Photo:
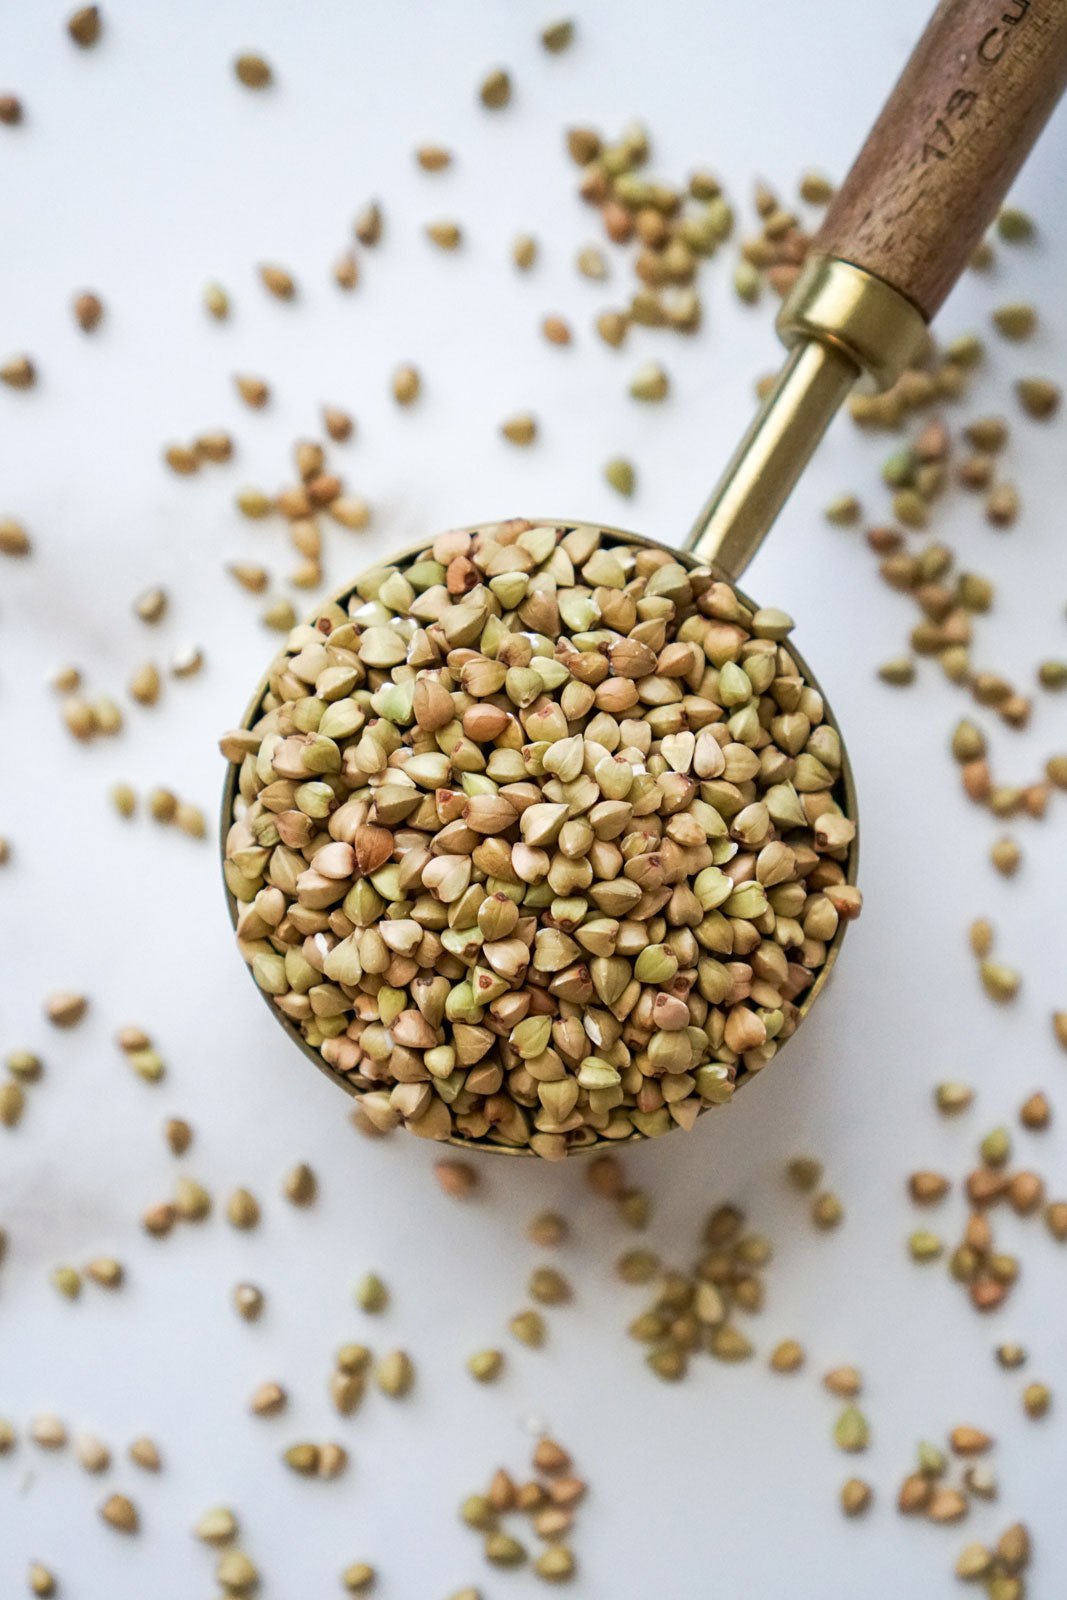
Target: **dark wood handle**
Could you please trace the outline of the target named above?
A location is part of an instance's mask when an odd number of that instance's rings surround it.
[[[929,319],[945,299],[1067,84],[1067,0],[942,0],[816,235],[815,248],[841,257],[880,276],[912,300]]]

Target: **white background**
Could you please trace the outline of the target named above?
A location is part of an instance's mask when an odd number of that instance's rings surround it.
[[[303,1061],[271,1021],[232,947],[213,845],[115,816],[106,798],[113,780],[168,784],[213,814],[223,774],[215,737],[236,720],[274,644],[223,563],[261,559],[283,583],[295,561],[279,524],[245,524],[231,504],[239,485],[288,482],[290,442],[314,433],[323,400],[351,408],[359,435],[331,458],[376,510],[368,533],[328,530],[327,577],[333,585],[387,551],[459,522],[521,513],[601,517],[680,539],[749,410],[752,378],[777,360],[769,313],[736,305],[725,258],[704,274],[705,327],[697,339],[637,329],[617,352],[592,335],[591,316],[630,291],[621,253],[608,286],[578,278],[572,259],[597,233],[561,144],[565,124],[647,122],[664,177],[709,164],[748,211],[755,174],[791,192],[807,164],[840,176],[924,20],[925,3],[582,4],[574,50],[554,59],[535,40],[548,15],[530,3],[108,4],[102,45],[76,51],[52,2],[0,10],[0,86],[22,94],[25,126],[0,130],[0,351],[30,350],[41,373],[33,393],[0,392],[0,508],[30,528],[35,554],[0,571],[0,824],[15,852],[1,879],[0,1045],[38,1047],[47,1065],[18,1130],[0,1130],[0,1219],[12,1242],[0,1275],[0,1410],[19,1426],[46,1409],[108,1440],[118,1463],[104,1484],[24,1441],[0,1465],[0,1595],[21,1593],[30,1558],[53,1565],[70,1600],[213,1595],[212,1556],[187,1531],[207,1505],[231,1503],[271,1600],[332,1596],[345,1562],[375,1561],[383,1600],[438,1600],[473,1582],[492,1600],[541,1588],[531,1575],[489,1572],[454,1507],[501,1462],[521,1472],[538,1419],[568,1444],[592,1487],[573,1541],[587,1600],[952,1595],[955,1552],[1023,1515],[1035,1534],[1032,1596],[1064,1593],[1063,1416],[1029,1423],[1018,1398],[1028,1375],[1064,1388],[1063,1255],[1038,1220],[997,1222],[998,1241],[1023,1255],[1023,1280],[1004,1311],[981,1320],[943,1269],[909,1262],[904,1175],[918,1165],[963,1173],[977,1139],[1043,1084],[1059,1119],[1044,1136],[1015,1133],[1021,1159],[1067,1192],[1064,1070],[1046,1019],[1066,998],[1062,795],[1045,822],[1012,824],[1026,861],[1009,884],[986,861],[998,825],[961,798],[946,739],[968,701],[926,663],[913,691],[886,689],[873,667],[900,650],[913,610],[881,584],[859,534],[826,526],[819,510],[836,491],[857,487],[873,520],[887,515],[876,466],[890,446],[837,425],[747,580],[764,603],[786,605],[847,733],[862,799],[864,918],[850,933],[832,986],[785,1057],[731,1109],[626,1160],[656,1199],[650,1241],[685,1261],[709,1205],[733,1197],[776,1242],[765,1313],[750,1324],[762,1358],[738,1370],[698,1360],[684,1386],[659,1385],[622,1331],[642,1299],[612,1280],[612,1258],[633,1239],[586,1189],[581,1167],[482,1159],[483,1196],[461,1206],[436,1190],[431,1149],[403,1137],[372,1146],[351,1129],[343,1096]],[[1046,427],[1020,420],[1008,459],[1025,504],[1015,531],[998,534],[957,494],[937,524],[967,564],[998,580],[996,615],[980,623],[974,659],[1029,684],[1038,659],[1064,652],[1064,416]],[[1015,191],[1040,219],[1041,240],[960,286],[940,320],[945,334],[980,328],[1000,298],[1035,298],[1044,322],[1030,347],[993,342],[983,382],[959,415],[1010,406],[1009,380],[1025,371],[1064,376],[1067,123],[1059,117]],[[965,1420],[995,1432],[1002,1499],[951,1530],[902,1521],[891,1504],[918,1442]],[[61,729],[48,674],[73,660],[99,693],[189,639],[205,649],[207,667],[147,712],[131,704],[122,738],[80,748]],[[505,1328],[535,1262],[522,1225],[548,1203],[574,1221],[561,1264],[580,1287],[540,1353],[511,1344]],[[337,1419],[325,1395],[333,1348],[352,1337],[413,1352],[418,1391],[402,1404],[373,1393],[355,1419]],[[152,1242],[137,1220],[184,1170],[223,1197],[244,1182],[265,1205],[259,1232],[239,1236],[220,1217]],[[1041,695],[1027,734],[989,724],[997,774],[1025,781],[1067,736],[1062,704]],[[859,1464],[830,1443],[836,1405],[817,1377],[842,1360],[862,1366],[874,1444]],[[964,930],[980,911],[995,919],[1001,953],[1025,973],[1019,1002],[997,1011],[979,990]],[[818,1236],[780,1176],[789,1155],[819,1154],[848,1214],[838,1233]],[[350,297],[328,278],[357,208],[377,195],[387,231]],[[237,460],[179,481],[161,464],[162,445],[214,426],[235,432]],[[127,1264],[128,1287],[67,1303],[47,1281],[52,1266],[106,1252]],[[354,1465],[333,1484],[295,1480],[278,1455],[298,1438],[344,1440]],[[169,1062],[157,1088],[133,1077],[111,1039],[123,1022],[145,1025]],[[62,986],[91,995],[90,1018],[68,1035],[42,1021],[42,997]],[[644,409],[627,398],[628,377],[649,356],[670,367],[670,402]],[[932,1112],[931,1086],[947,1076],[977,1085],[976,1109],[949,1125]],[[373,1324],[352,1305],[351,1284],[370,1266],[389,1280],[393,1308]],[[279,1198],[282,1174],[301,1158],[320,1176],[320,1202],[305,1213]],[[229,62],[251,47],[275,63],[277,86],[258,96],[237,86]],[[144,1531],[124,1540],[95,1511],[113,1486],[135,1496]],[[864,1523],[845,1523],[835,1496],[856,1465],[879,1495]],[[489,1390],[468,1380],[463,1358],[494,1341],[508,1348],[508,1374]],[[476,83],[496,63],[513,69],[514,104],[492,116],[476,104]],[[764,1354],[785,1335],[806,1343],[810,1368],[795,1379],[768,1374]],[[262,260],[284,262],[301,282],[297,304],[271,301],[253,275]],[[409,359],[424,372],[423,400],[400,413],[387,393],[390,372]],[[499,439],[499,420],[522,408],[540,417],[541,442],[523,453]],[[241,1323],[227,1301],[239,1277],[262,1284],[269,1306],[258,1326]],[[602,482],[604,460],[630,454],[642,480],[631,508]],[[107,301],[107,322],[90,338],[74,326],[68,303],[85,286]],[[243,369],[269,378],[275,398],[262,414],[241,407],[229,378]],[[168,619],[153,632],[131,615],[131,599],[155,582],[170,593]],[[251,1418],[246,1398],[267,1377],[291,1390],[286,1416]],[[467,243],[452,257],[432,250],[421,226],[441,215],[462,221]],[[122,1460],[138,1433],[157,1438],[166,1464],[155,1479]],[[189,1117],[196,1142],[179,1166],[160,1137],[166,1115]],[[515,274],[507,250],[519,228],[543,240],[536,272]],[[411,151],[431,139],[458,152],[447,175],[418,172]],[[213,324],[198,300],[208,278],[231,289],[233,318]],[[1025,1374],[1000,1372],[991,1349],[1010,1336],[1032,1351]],[[572,348],[549,347],[536,329],[550,310],[575,324]],[[933,1224],[954,1238],[965,1212],[955,1196]]]

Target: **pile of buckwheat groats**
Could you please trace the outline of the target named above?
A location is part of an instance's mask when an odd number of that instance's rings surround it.
[[[358,428],[346,408],[322,404],[322,437],[295,440],[293,478],[278,489],[241,488],[236,510],[253,524],[284,520],[296,561],[286,583],[309,598],[298,608],[258,558],[228,565],[235,584],[265,601],[263,624],[285,636],[255,732],[225,735],[223,753],[240,766],[241,805],[227,844],[227,881],[241,908],[237,935],[258,984],[361,1095],[356,1127],[374,1137],[401,1123],[430,1138],[487,1136],[557,1157],[568,1144],[684,1129],[775,1055],[839,925],[860,909],[845,871],[854,825],[842,813],[838,738],[787,649],[785,613],[741,608],[727,587],[653,554],[628,551],[592,525],[496,524],[427,541],[415,561],[371,570],[347,611],[322,601],[327,541],[366,530],[372,511],[327,455]],[[1030,719],[1030,693],[977,661],[975,635],[995,588],[937,541],[913,547],[954,492],[977,497],[989,526],[1007,532],[1026,511],[1010,473],[1011,426],[993,412],[952,420],[981,376],[984,342],[970,333],[936,347],[885,396],[852,399],[855,423],[905,436],[885,461],[874,522],[851,490],[825,508],[833,525],[863,529],[884,581],[918,607],[907,652],[876,669],[889,686],[911,686],[923,657],[1011,731]],[[566,145],[607,242],[580,250],[576,270],[596,283],[632,266],[634,292],[595,316],[595,334],[619,348],[633,326],[692,335],[702,324],[701,278],[724,255],[737,298],[756,307],[788,292],[809,245],[807,221],[834,191],[819,173],[802,177],[796,210],[763,182],[754,188],[755,225],[742,228],[720,179],[702,168],[677,187],[651,174],[651,138],[637,123],[612,142],[588,126],[567,129]],[[651,1298],[623,1313],[652,1373],[671,1384],[693,1375],[698,1353],[729,1364],[756,1356],[749,1323],[769,1296],[773,1246],[732,1201],[719,1200],[694,1239],[622,1250],[614,1272]],[[958,1182],[967,1207],[958,1243],[924,1225],[905,1241],[916,1264],[943,1262],[980,1313],[995,1313],[1020,1275],[1020,1258],[995,1246],[995,1216],[1041,1217],[1053,1242],[1067,1243],[1067,1209],[997,1125],[977,1143],[978,1164]],[[497,1469],[483,1495],[451,1488],[491,1567],[520,1567],[528,1556],[509,1519],[524,1513],[544,1545],[532,1568],[545,1582],[569,1581],[579,1570],[568,1540],[586,1485],[549,1433],[539,1429],[528,1482]],[[942,1418],[893,1492],[900,1514],[953,1525],[999,1492],[988,1431]],[[42,1411],[0,1426],[0,1456],[72,1451],[84,1472],[102,1478],[98,1516],[119,1535],[141,1531],[140,1496],[111,1486],[117,1453],[93,1431]],[[1042,773],[995,781],[983,729],[965,716],[946,739],[967,796],[1002,819],[1040,818],[1067,781],[1067,754],[1051,753]],[[346,1341],[316,1377],[339,1421],[416,1389],[416,1364],[406,1349]],[[219,1197],[183,1168],[140,1213],[143,1232],[158,1240],[221,1213],[239,1236],[260,1228],[266,1207],[244,1184]],[[1031,1553],[1027,1526],[1014,1521],[990,1544],[966,1543],[954,1571],[996,1600],[1022,1600]],[[261,1580],[231,1507],[190,1508],[191,1533],[216,1553],[215,1582],[225,1595],[254,1595]],[[128,733],[121,703],[66,664],[52,678],[64,727],[82,745]],[[537,1352],[576,1293],[569,1275],[544,1262],[529,1273],[529,1304],[500,1317],[516,1345]],[[128,667],[127,697],[149,711],[204,667],[206,652],[193,642]],[[209,832],[200,805],[169,788],[118,782],[110,795],[121,818],[140,811],[196,840]],[[841,1452],[859,1455],[872,1443],[860,1368],[836,1364],[820,1380],[841,1406],[827,1429]],[[613,1155],[588,1164],[587,1183],[630,1231],[649,1228],[655,1204]],[[103,1252],[51,1266],[52,1287],[70,1303],[127,1287],[124,1261]],[[361,262],[390,224],[387,204],[368,200],[325,276],[344,294],[361,291]],[[347,1475],[349,1444],[292,1431],[274,1449],[291,1473],[319,1481]],[[35,1049],[6,1048],[0,1126],[17,1130],[47,1074]],[[820,1232],[840,1226],[845,1208],[812,1156],[798,1155],[783,1176]],[[238,445],[226,430],[211,427],[160,449],[168,468],[186,478],[231,461]],[[999,1004],[1015,998],[1021,975],[994,956],[994,927],[982,916],[968,930],[982,988]],[[168,1063],[142,1025],[116,1029],[117,1054],[147,1086],[166,1080]],[[1059,414],[1060,388],[1031,372],[1013,383],[1020,427],[1049,425]],[[1008,206],[973,267],[1033,243],[1033,221]],[[903,1180],[924,1221],[950,1199],[953,1179],[924,1167]],[[1004,300],[993,312],[994,337],[1025,346],[1038,322],[1033,306]],[[254,1418],[287,1418],[289,1385],[261,1375],[242,1403]],[[434,1167],[444,1195],[466,1203],[480,1191],[479,1168],[448,1157]],[[86,338],[107,336],[108,304],[95,289],[76,289],[70,311]],[[42,1004],[50,1026],[76,1029],[91,1006],[87,995],[55,989]],[[283,1176],[282,1199],[305,1212],[318,1201],[317,1172],[302,1160]],[[653,405],[671,394],[668,366],[655,360],[630,375],[632,398]],[[498,1383],[509,1360],[491,1343],[457,1359],[478,1386]],[[34,540],[17,515],[0,514],[0,558],[32,562]],[[382,1317],[392,1298],[385,1277],[366,1270],[352,1292],[363,1317]],[[548,1210],[531,1219],[527,1241],[547,1253],[567,1244],[568,1217]],[[249,52],[232,63],[238,85],[268,96],[277,85],[271,63]],[[166,1470],[168,1450],[145,1433],[124,1446],[129,1465],[150,1476]],[[507,114],[512,75],[496,67],[476,89],[488,119]],[[91,52],[109,21],[93,5],[67,21],[73,47]],[[964,1081],[936,1083],[933,1106],[945,1118],[965,1115],[975,1095]],[[231,1287],[232,1311],[250,1325],[265,1313],[265,1290],[245,1278]],[[1050,1095],[1034,1089],[1017,1111],[1023,1139],[1049,1128]],[[788,1336],[764,1353],[773,1374],[804,1372],[806,1345]],[[868,1480],[849,1476],[839,1491],[843,1514],[861,1518],[879,1498]],[[390,380],[397,406],[418,405],[423,372],[404,357]],[[0,362],[0,382],[30,392],[40,376],[31,352]],[[261,289],[283,302],[301,298],[284,265],[258,263]],[[1020,1391],[1020,1413],[1038,1422],[1054,1404],[1048,1383],[1032,1377]],[[153,584],[130,602],[147,630],[167,616],[168,593]],[[174,1114],[163,1123],[164,1149],[180,1161],[195,1144],[192,1123]],[[439,216],[424,227],[435,249],[463,251],[464,222]],[[370,1594],[379,1584],[374,1565],[338,1562],[341,1591]],[[503,438],[521,448],[538,442],[538,418],[519,411],[500,421]],[[252,412],[271,404],[268,380],[242,371],[232,383]],[[639,464],[618,455],[602,471],[620,496],[636,492]],[[32,108],[1,92],[0,125],[33,136]],[[28,1593],[61,1595],[63,1575],[27,1557]],[[1067,660],[1043,659],[1034,670],[1038,694],[1067,687]],[[539,331],[555,347],[575,341],[570,319],[547,307]],[[202,308],[220,324],[232,317],[231,291],[208,281]],[[425,142],[413,152],[422,173],[447,171],[454,152]],[[990,850],[998,874],[1016,873],[1022,849],[1005,835]],[[594,672],[558,636],[600,632]],[[524,233],[510,244],[514,270],[533,268],[540,242]],[[994,1359],[1008,1373],[1027,1365],[1026,1347],[1001,1339]],[[555,22],[540,37],[553,56],[572,44],[574,24]],[[353,539],[342,552],[345,572],[367,566]],[[1055,1011],[1053,1037],[1067,1049],[1067,1010]],[[0,1228],[0,1263],[19,1237]],[[19,844],[1,837],[0,868]]]

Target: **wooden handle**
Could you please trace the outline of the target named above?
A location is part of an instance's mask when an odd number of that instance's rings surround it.
[[[977,243],[1067,83],[1067,0],[942,0],[816,235],[813,248],[842,258],[881,277],[913,301],[928,319],[934,315],[970,258]]]

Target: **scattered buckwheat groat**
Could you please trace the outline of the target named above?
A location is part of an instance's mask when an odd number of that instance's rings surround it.
[[[67,24],[68,32],[75,43],[82,48],[90,48],[98,42],[102,31],[102,20],[100,8],[94,4],[75,11],[69,18]]]
[[[273,74],[270,65],[263,57],[256,54],[242,54],[235,59],[234,66],[235,75],[244,86],[253,89],[261,89],[270,85],[273,80]]]

